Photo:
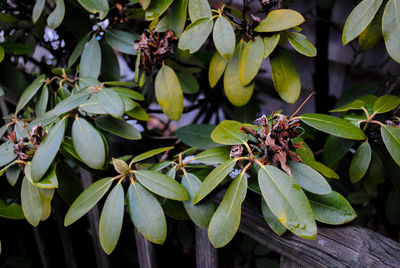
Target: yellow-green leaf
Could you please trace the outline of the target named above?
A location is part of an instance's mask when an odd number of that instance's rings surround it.
[[[366,173],[368,169],[370,163],[371,157],[371,148],[369,144],[369,143],[364,142],[366,143],[361,144],[357,150],[351,162],[349,170],[349,176],[352,183],[356,183],[359,182]]]
[[[239,76],[240,82],[242,86],[246,86],[251,83],[251,82],[256,76],[260,68],[264,58],[264,44],[263,40],[259,35],[252,40],[249,41],[244,48],[242,53],[240,57]]]
[[[268,57],[276,47],[278,45],[280,38],[280,34],[277,33],[269,37],[263,37],[264,47],[264,59]]]
[[[134,163],[139,162],[143,160],[147,159],[156,155],[172,149],[174,149],[174,147],[163,147],[155,149],[143,153],[136,156],[131,160],[131,163]]]
[[[194,22],[199,19],[204,17],[211,18],[212,14],[210,6],[207,0],[189,0],[189,7],[188,12],[189,10],[189,15],[191,22]]]
[[[386,147],[394,161],[400,166],[400,129],[389,125],[384,125],[382,126],[381,127],[381,133],[383,141]]]
[[[361,51],[366,51],[374,47],[382,37],[382,20],[384,8],[385,6],[383,5],[382,4],[377,13],[369,25],[363,30],[359,36],[358,40],[358,44],[360,48]]]
[[[241,123],[236,121],[230,120],[225,120],[218,124],[217,126],[213,131],[211,134],[211,139],[215,142],[222,144],[229,145],[234,145],[241,144],[245,142],[249,139],[249,135],[248,134],[241,131],[240,129],[244,124]]]
[[[24,178],[22,183],[21,190],[21,199],[22,209],[25,217],[30,224],[34,226],[38,225],[40,221],[42,213],[42,203],[40,195],[38,188],[30,183],[27,178]]]
[[[289,32],[288,35],[288,39],[290,44],[300,53],[306,56],[310,57],[314,57],[317,55],[317,51],[313,44],[309,42],[309,41],[306,36],[296,32]]]
[[[213,28],[213,20],[207,18],[201,18],[191,23],[182,34],[179,40],[178,47],[183,50],[189,50],[190,53],[194,53],[199,50],[204,43],[207,39]]]
[[[269,208],[264,199],[262,197],[261,199],[261,206],[262,212],[264,219],[267,223],[270,228],[278,235],[282,235],[287,230],[285,226],[283,225],[282,224],[272,212]]]
[[[254,31],[259,32],[276,32],[286,30],[292,28],[301,24],[305,21],[302,15],[296,11],[288,9],[277,9],[279,10],[274,10],[268,13],[267,17],[256,27],[255,26]]]
[[[386,6],[383,14],[382,23],[382,31],[385,42],[386,48],[390,56],[396,61],[400,63],[400,44],[399,40],[400,30],[400,0],[389,0]]]
[[[161,16],[168,8],[171,4],[172,4],[173,0],[154,0],[156,1],[152,1],[146,10],[145,15],[146,20],[153,20]]]
[[[390,111],[394,109],[400,105],[400,97],[393,95],[385,95],[380,97],[375,101],[375,102],[373,106],[373,112],[378,114],[379,113],[385,113]]]
[[[222,16],[220,16],[215,22],[213,32],[213,40],[217,50],[221,56],[228,60],[232,57],[233,54],[235,49],[236,40],[234,31],[232,26],[226,18]]]
[[[215,87],[219,80],[222,76],[226,68],[228,61],[223,57],[216,51],[213,55],[211,59],[208,74],[210,87],[213,88]]]

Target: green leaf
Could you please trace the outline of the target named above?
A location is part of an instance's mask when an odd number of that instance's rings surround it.
[[[77,60],[80,57],[83,50],[90,37],[90,34],[92,33],[89,32],[81,39],[79,41],[72,52],[68,60],[68,65],[66,65],[70,68]]]
[[[126,113],[127,115],[135,119],[143,121],[148,121],[150,118],[148,114],[140,107],[137,107],[130,111],[127,111]]]
[[[36,94],[38,92],[42,85],[45,80],[45,75],[40,75],[25,89],[20,98],[16,108],[16,114],[23,109]]]
[[[146,10],[145,15],[146,20],[150,21],[155,19],[161,16],[168,8],[171,4],[172,4],[173,0],[155,0],[157,1],[152,1]]]
[[[75,171],[75,170],[64,161],[59,161],[56,166],[56,173],[59,185],[57,189],[60,195],[67,203],[70,206],[83,190],[80,180]]]
[[[57,104],[53,110],[52,111],[53,114],[58,115],[58,116],[71,111],[72,110],[76,108],[83,103],[88,99],[91,93],[87,91],[83,91],[85,92],[80,92],[76,94],[72,95],[69,96]]]
[[[161,173],[155,171],[147,170],[139,170],[135,172],[135,176],[142,185],[152,192],[166,198],[181,201],[188,200],[188,195],[186,191],[178,182],[171,178]]]
[[[334,136],[329,136],[324,146],[323,151],[323,162],[327,164],[328,166],[333,167],[347,154],[354,143],[354,141],[352,140],[345,139]]]
[[[13,165],[8,168],[5,173],[6,173],[7,180],[10,185],[14,187],[18,180],[21,172],[21,168],[18,166]],[[0,172],[1,174],[1,170]]]
[[[0,62],[1,62],[3,61],[5,56],[5,52],[4,47],[0,45]],[[2,88],[0,91],[0,96],[3,96],[4,95],[4,91]]]
[[[25,217],[30,224],[34,226],[38,225],[40,221],[42,213],[42,203],[40,195],[38,188],[30,183],[27,178],[24,178],[22,183],[21,190],[21,199],[22,209]]]
[[[259,185],[264,199],[272,212],[287,229],[299,236],[308,239],[314,239],[317,233],[317,230],[310,204],[306,196],[299,185],[290,177],[284,172],[273,166],[262,166],[259,171],[258,176]]]
[[[80,76],[83,77],[88,77],[92,78],[97,79],[100,73],[101,63],[101,49],[98,41],[94,36],[86,45],[83,50],[80,63]]]
[[[99,13],[99,18],[102,20],[106,17],[109,9],[108,0],[78,0],[79,3],[88,11],[93,14]]]
[[[296,137],[297,138],[292,139],[292,144],[301,143],[301,148],[297,148],[295,152],[306,164],[311,161],[315,161],[315,157],[314,154],[309,146],[305,142],[300,136]]]
[[[170,66],[164,65],[158,72],[156,77],[155,84],[155,92],[157,100],[163,111],[171,120],[178,121],[182,115],[183,109],[183,95],[181,86],[178,78],[174,71]]]
[[[264,58],[264,44],[263,40],[259,35],[252,40],[249,41],[244,48],[242,53],[240,57],[239,74],[240,83],[244,86],[249,85],[256,76],[260,68]]]
[[[56,4],[56,8],[51,12],[47,19],[47,22],[50,28],[57,29],[55,28],[59,27],[63,20],[65,13],[65,7],[64,0],[55,0]]]
[[[393,160],[400,166],[400,129],[389,125],[383,125],[381,128],[381,133],[383,141]]]
[[[319,172],[326,178],[339,179],[339,177],[337,173],[330,168],[321,163],[317,161],[307,161],[306,164]]]
[[[41,94],[37,103],[36,102],[35,112],[38,117],[44,114],[46,111],[48,103],[49,95],[49,91],[47,86],[45,84],[42,89]]]
[[[213,30],[213,40],[216,48],[220,55],[224,57],[225,59],[229,60],[232,56],[234,52],[235,48],[236,40],[234,31],[232,26],[227,19],[222,16],[219,16],[215,22]]]
[[[244,172],[241,172],[234,180],[230,185],[225,194],[225,195],[217,209],[210,222],[208,232],[209,239],[212,244],[215,248],[219,248],[224,246],[230,242],[233,238],[237,231],[240,223],[241,215],[241,205],[245,198],[247,191],[247,180],[246,176]]]
[[[10,141],[7,141],[0,145],[0,167],[4,166],[8,164],[16,158],[17,156],[14,152],[14,143]]]
[[[8,21],[8,23],[12,22],[16,22],[19,20],[16,17],[6,13],[1,12],[0,15],[0,22],[5,23],[3,22],[7,23]]]
[[[189,74],[177,73],[177,76],[180,82],[180,84],[182,88],[182,92],[186,94],[195,94],[199,92],[200,88],[200,86],[197,80],[194,76],[195,75]]]
[[[41,221],[45,221],[46,220],[50,217],[51,213],[51,202],[53,198],[55,189],[50,189],[38,188],[39,190],[40,195],[42,203],[42,210]]]
[[[106,31],[105,35],[105,39],[109,45],[123,53],[131,55],[137,55],[137,51],[134,47],[134,42],[140,37],[135,33],[133,33],[119,30],[115,29],[110,30]]]
[[[320,195],[309,193],[307,195],[309,199],[314,215],[315,219],[320,222],[333,225],[340,225],[351,221],[357,217],[355,212],[348,201],[344,197],[338,193],[333,190],[331,194]]]
[[[193,200],[193,204],[195,204],[199,202],[219,185],[224,179],[232,170],[236,163],[237,159],[230,159],[222,163],[210,172],[203,182],[201,186],[197,192]]]
[[[301,85],[300,76],[296,66],[289,52],[283,48],[279,47],[270,55],[270,60],[273,82],[276,90],[282,99],[288,103],[292,103],[296,102],[300,94],[301,89]]]
[[[169,150],[173,149],[175,147],[164,147],[160,148],[154,149],[138,155],[131,160],[131,163],[134,163],[139,162],[146,159],[151,157]]]
[[[107,113],[102,107],[98,98],[98,94],[91,94],[91,95],[88,100],[79,106],[79,110],[80,110],[87,113],[94,114],[107,114]]]
[[[145,10],[149,7],[151,0],[141,0],[138,2],[142,5],[142,9]]]
[[[36,182],[30,182],[34,185],[39,188],[44,189],[51,189],[58,188],[58,182],[56,174],[55,169],[51,167],[48,170],[41,180]],[[29,165],[26,165],[25,169],[30,168]],[[28,175],[26,175],[26,177],[28,180],[30,179]]]
[[[341,96],[338,100],[336,104],[338,107],[345,105],[354,101],[367,94],[373,94],[379,89],[380,85],[379,83],[375,82],[365,82],[344,91]]]
[[[210,149],[209,149],[200,153],[195,156],[196,161],[201,163],[210,165],[219,164],[223,162],[227,161],[230,159],[230,155],[231,147],[229,146],[222,146]]]
[[[295,161],[289,160],[287,163],[292,173],[293,177],[298,184],[304,189],[310,192],[318,194],[328,194],[332,192],[332,190],[330,186],[323,176],[319,173],[307,165]]]
[[[0,199],[0,217],[16,220],[24,219],[25,218],[23,213],[21,205],[18,204],[13,202],[14,203],[6,203],[6,201],[2,199]]]
[[[358,44],[360,48],[361,51],[366,51],[374,47],[382,37],[382,21],[383,13],[385,6],[386,5],[381,5],[377,13],[369,25],[363,30],[359,36],[358,40]]]
[[[303,114],[300,118],[303,122],[310,126],[319,130],[330,134],[336,136],[348,139],[359,140],[364,140],[366,137],[363,131],[357,127],[346,121],[342,119],[328,115],[320,114]]]
[[[382,3],[382,0],[363,0],[355,7],[348,17],[344,26],[342,37],[342,41],[343,45],[345,45],[360,35],[363,30],[369,25],[377,12],[379,8]]]
[[[181,139],[183,143],[193,147],[197,147],[201,149],[208,149],[220,146],[212,140],[210,136],[215,127],[214,125],[202,124],[194,124],[192,125],[187,125],[180,128],[176,131],[176,135]]]
[[[184,175],[181,182],[183,187],[185,188],[189,196],[188,200],[183,202],[186,211],[194,223],[202,228],[206,229],[207,228],[212,217],[214,213],[214,209],[212,201],[209,199],[201,202],[193,206],[193,200],[196,193],[201,185],[201,181],[194,175],[189,173],[184,173]]]
[[[92,208],[96,205],[99,200],[103,197],[111,186],[112,182],[113,182],[112,178],[108,177],[97,181],[91,185],[84,191],[78,196],[69,209],[65,217],[64,222],[64,226],[69,226],[88,212]]]
[[[371,195],[376,195],[377,190],[377,186],[384,183],[385,181],[385,169],[383,165],[382,161],[378,155],[373,150],[372,152],[370,165],[366,174],[363,180],[363,188]]]
[[[392,188],[387,199],[385,209],[388,220],[391,224],[396,225],[400,225],[400,206],[397,205],[400,203],[400,195],[399,191],[395,188]]]
[[[390,111],[394,109],[400,105],[400,97],[393,95],[385,95],[380,97],[379,97],[376,101],[373,106],[373,112],[377,114],[381,113],[385,113]]]
[[[240,59],[246,44],[243,40],[236,47],[234,55],[231,58],[228,63],[225,71],[223,80],[225,93],[229,101],[234,105],[238,107],[243,106],[248,103],[253,93],[255,84],[254,82],[246,86],[242,86],[240,79]]]
[[[141,139],[141,135],[139,131],[132,125],[123,120],[114,118],[109,116],[100,116],[95,119],[96,126],[113,134],[122,137],[126,139],[135,140]]]
[[[54,125],[41,143],[38,147],[33,157],[31,164],[31,171],[32,181],[35,182],[39,181],[45,174],[48,169],[53,161],[57,153],[64,138],[65,129],[66,127],[67,121],[66,119],[62,119]]]
[[[362,109],[364,106],[365,108],[365,102],[359,99],[358,99],[354,101],[345,105],[338,107],[332,110],[329,111],[332,112],[342,112],[347,111],[353,109],[357,109],[355,110]]]
[[[74,148],[80,159],[86,164],[90,167],[94,169],[99,169],[103,167],[105,161],[106,155],[106,149],[104,145],[103,140],[98,130],[93,127],[90,123],[83,118],[77,117],[74,122],[72,128],[72,136]]]
[[[208,74],[210,87],[213,88],[215,87],[219,80],[222,76],[226,68],[228,61],[223,57],[216,51],[213,55],[211,59]]]
[[[281,235],[287,230],[285,226],[283,225],[282,224],[272,212],[269,208],[267,204],[263,198],[261,198],[261,206],[262,212],[264,219],[268,225],[276,234],[280,236]]]
[[[156,198],[138,183],[130,185],[128,189],[127,200],[129,213],[132,221],[139,232],[149,240],[154,243],[159,244],[163,244],[166,238],[167,228],[165,216],[163,210],[160,205]]]
[[[317,55],[317,51],[313,44],[309,42],[309,41],[306,36],[296,32],[289,32],[288,35],[288,39],[291,45],[300,53],[306,56],[310,57],[314,57]]]
[[[191,22],[194,22],[201,18],[208,17],[206,18],[211,18],[212,14],[210,6],[207,0],[189,0],[189,7],[188,12],[189,10],[189,15]]]
[[[263,37],[264,49],[264,59],[268,57],[271,54],[278,44],[280,39],[280,34],[277,33],[269,37]]]
[[[118,241],[121,232],[123,220],[124,212],[124,192],[123,188],[121,184],[117,184],[110,193],[107,198],[104,204],[101,214],[99,224],[99,236],[100,242],[104,251],[109,254],[113,251]]]
[[[180,37],[184,29],[187,17],[188,1],[189,0],[176,0],[172,3],[171,8],[171,12],[169,15],[169,25],[170,29],[174,32],[176,37]]]
[[[301,24],[305,21],[302,15],[296,11],[287,9],[277,9],[279,10],[274,10],[268,13],[267,17],[256,27],[255,26],[254,31],[259,32],[277,32],[285,30],[292,28]]]
[[[102,41],[101,46],[102,59],[101,64],[101,73],[104,80],[120,80],[120,67],[116,53],[112,47],[108,44]]]
[[[364,142],[366,143],[361,144],[357,150],[351,162],[349,170],[349,177],[352,183],[355,183],[359,182],[366,173],[368,169],[370,163],[371,157],[371,148],[369,144],[369,143]]]
[[[121,98],[119,94],[112,90],[107,88],[102,88],[98,93],[98,98],[101,105],[106,112],[112,116],[116,118],[120,118],[123,116],[124,112],[124,106]]]
[[[382,31],[385,42],[386,48],[389,54],[395,61],[400,62],[400,44],[398,41],[398,37],[400,34],[400,0],[389,0],[386,5],[383,15],[382,22]]]
[[[37,0],[35,3],[32,14],[32,20],[35,25],[36,23],[40,17],[44,8],[46,0]]]
[[[248,140],[249,139],[249,135],[241,131],[240,129],[244,124],[241,123],[236,121],[230,120],[225,120],[220,123],[217,126],[212,132],[211,135],[211,139],[215,142],[222,144],[229,145],[233,145],[242,144]]]
[[[201,18],[191,23],[182,34],[179,40],[178,47],[183,50],[189,50],[190,53],[194,53],[199,50],[204,43],[207,39],[213,28],[213,21],[209,18]]]
[[[111,87],[113,88],[109,88],[119,94],[120,96],[124,96],[132,99],[142,101],[144,100],[144,96],[138,92],[130,89],[119,87]]]

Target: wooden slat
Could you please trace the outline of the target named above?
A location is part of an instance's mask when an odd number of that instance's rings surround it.
[[[137,231],[136,227],[135,229],[135,233],[137,250],[140,268],[156,268],[157,266],[155,250],[153,244]]]
[[[282,255],[280,259],[280,268],[304,268],[306,267],[302,266],[288,258]]]
[[[208,233],[206,229],[203,229],[197,226],[195,226],[196,248],[196,267],[199,268],[217,268],[218,266],[218,259],[217,250],[213,247],[208,238]]]

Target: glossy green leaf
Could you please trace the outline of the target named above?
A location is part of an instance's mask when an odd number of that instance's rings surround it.
[[[241,131],[240,128],[244,125],[241,123],[236,121],[230,120],[225,120],[216,126],[216,128],[212,131],[211,135],[211,139],[215,142],[222,144],[229,145],[234,145],[241,144],[245,142],[249,139],[249,135],[248,134]]]
[[[110,178],[104,178],[95,182],[91,185],[84,191],[78,196],[69,209],[65,217],[64,222],[64,226],[68,226],[73,223],[87,213],[90,209],[94,207],[97,203],[106,193],[111,186],[113,180],[109,177]]]
[[[31,182],[37,187],[43,189],[51,189],[58,188],[58,181],[55,170],[54,168],[50,167],[42,179],[36,182]],[[26,177],[29,181],[29,177],[27,174]],[[27,168],[29,167],[27,164],[25,168]]]
[[[119,94],[112,90],[107,88],[102,88],[98,93],[98,98],[101,105],[106,112],[112,116],[116,118],[120,118],[123,116],[124,112],[124,106],[121,98]]]
[[[335,171],[321,163],[317,161],[307,161],[306,164],[316,170],[324,176],[324,177],[329,178],[335,179],[339,179],[339,176]]]
[[[336,108],[332,110],[329,111],[332,112],[342,112],[347,111],[352,109],[359,110],[357,109],[361,109],[365,106],[365,102],[359,99],[352,102],[342,106]]]
[[[77,60],[80,57],[83,50],[90,37],[90,34],[92,33],[88,33],[81,39],[79,41],[72,52],[68,60],[68,65],[66,65],[70,68]]]
[[[382,31],[385,42],[386,48],[389,54],[395,61],[400,62],[400,44],[398,41],[398,37],[400,34],[400,0],[389,0],[386,5],[383,15],[382,22]]]
[[[66,201],[68,205],[71,205],[83,190],[82,185],[78,176],[75,170],[64,161],[59,161],[56,166],[56,173],[59,184],[57,190],[61,197]]]
[[[290,44],[300,53],[306,56],[310,57],[314,57],[317,55],[317,51],[313,44],[309,42],[309,41],[306,36],[296,32],[289,32],[288,35],[288,39]]]
[[[230,242],[233,238],[237,231],[240,223],[241,217],[241,206],[246,196],[247,190],[247,179],[245,173],[240,173],[234,180],[230,185],[227,190],[224,197],[221,202],[216,211],[212,217],[209,225],[208,234],[209,239],[212,244],[215,248],[219,248],[224,246]]]
[[[0,145],[0,167],[4,166],[8,164],[16,158],[17,156],[14,152],[14,143],[10,141],[7,141]]]
[[[161,16],[168,8],[171,4],[172,4],[173,0],[155,0],[157,1],[152,1],[146,10],[145,15],[146,20],[151,21],[149,20],[153,20]]]
[[[139,183],[135,183],[130,185],[128,189],[127,200],[129,213],[132,221],[139,232],[149,240],[154,243],[159,244],[163,244],[166,238],[167,228],[165,216],[163,210],[160,205],[156,198],[143,187]]]
[[[314,239],[317,233],[317,230],[310,204],[306,196],[299,185],[290,177],[284,172],[273,166],[262,166],[259,171],[258,176],[259,185],[264,199],[272,212],[286,228],[297,235],[307,239]]]
[[[208,17],[206,18],[211,18],[212,14],[210,6],[207,0],[189,0],[189,5],[188,9],[189,15],[191,22],[194,22],[201,18]]]
[[[110,254],[114,249],[118,241],[121,232],[123,220],[124,212],[124,192],[123,188],[121,184],[117,184],[110,193],[107,198],[104,204],[101,214],[99,224],[99,237],[102,247],[107,254]]]
[[[369,25],[377,12],[379,8],[382,3],[382,0],[363,0],[355,7],[348,17],[344,26],[342,37],[342,41],[343,45],[345,45],[360,35],[363,30]]]
[[[177,73],[177,76],[180,82],[181,88],[182,88],[182,92],[186,94],[195,94],[199,92],[200,88],[200,86],[196,78],[191,74]]]
[[[349,177],[352,183],[356,183],[359,182],[366,173],[368,169],[370,163],[371,157],[371,147],[368,143],[364,142],[366,143],[361,144],[357,150],[351,162],[349,170]]]
[[[38,225],[40,221],[42,213],[42,203],[40,195],[38,188],[30,183],[27,178],[24,178],[22,183],[21,190],[21,203],[23,212],[25,217],[30,224],[34,226]]]
[[[99,43],[99,42],[94,36],[86,45],[83,50],[80,63],[80,76],[92,78],[97,79],[100,73],[101,63],[101,49]]]
[[[383,13],[385,6],[386,5],[381,5],[381,6],[373,19],[369,25],[363,30],[359,36],[358,40],[358,44],[360,48],[361,51],[366,51],[374,47],[380,40],[383,37],[382,32],[382,21]]]
[[[176,0],[172,3],[171,8],[171,12],[168,17],[169,21],[169,25],[170,29],[174,32],[176,37],[180,37],[184,29],[187,17],[188,1],[189,0]]]
[[[66,127],[67,121],[66,119],[62,119],[51,128],[49,132],[41,143],[38,147],[32,159],[31,174],[33,182],[37,182],[43,177],[53,161],[59,149],[64,138],[65,129]]]
[[[378,155],[373,150],[372,152],[370,165],[366,174],[364,177],[362,184],[363,188],[371,195],[376,195],[378,185],[383,184],[385,181],[385,169],[383,165],[382,161]]]
[[[212,201],[209,199],[201,202],[193,206],[193,200],[196,193],[201,185],[201,181],[194,175],[189,173],[184,173],[184,175],[181,182],[183,187],[185,188],[189,196],[188,200],[183,202],[186,211],[194,223],[202,228],[207,228],[212,217],[214,213],[214,209]]]
[[[337,163],[347,154],[354,143],[354,141],[330,135],[324,146],[323,151],[323,162],[327,164],[328,166],[333,167],[335,166],[335,163]]]
[[[223,162],[227,161],[230,159],[230,155],[231,147],[229,146],[222,146],[210,149],[209,149],[200,153],[195,156],[196,161],[201,163],[210,165],[219,164]]]
[[[318,194],[328,194],[332,192],[332,190],[330,186],[323,176],[319,173],[307,165],[295,161],[289,160],[287,163],[292,173],[293,177],[298,184],[304,189],[310,192]]]
[[[210,87],[213,88],[215,87],[219,80],[222,76],[226,68],[228,61],[223,57],[216,51],[213,55],[211,59],[208,74]]]
[[[107,43],[102,41],[101,46],[101,51],[102,55],[101,68],[100,68],[102,76],[104,80],[120,80],[121,76],[120,75],[121,72],[120,67],[116,53],[112,47]]]
[[[131,55],[137,55],[137,51],[134,47],[134,43],[136,39],[137,40],[139,36],[135,33],[128,32],[115,29],[113,29],[105,32],[105,39],[109,45],[123,53]]]
[[[188,195],[186,191],[178,182],[171,178],[161,173],[155,171],[147,170],[139,170],[134,173],[139,182],[150,191],[166,198],[181,201],[188,200]]]
[[[79,108],[81,111],[92,114],[107,114],[107,113],[102,107],[98,98],[98,94],[92,94],[87,101],[80,105]]]
[[[264,59],[268,57],[276,47],[277,46],[280,39],[280,34],[275,34],[269,37],[263,37],[264,49]]]
[[[32,19],[33,23],[37,24],[36,23],[40,17],[44,8],[46,0],[37,0],[35,3],[34,8],[33,6]]]
[[[232,26],[226,18],[222,16],[219,16],[215,22],[213,30],[213,38],[214,44],[217,50],[221,56],[228,60],[231,58],[234,52],[235,48],[236,40],[234,30]]]
[[[393,160],[400,166],[400,129],[389,125],[383,125],[381,128],[381,133],[383,141]]]
[[[172,149],[174,149],[174,147],[164,147],[160,148],[154,149],[138,155],[131,160],[131,163],[134,163],[139,162],[154,156],[156,155]]]
[[[71,95],[66,98],[57,104],[53,110],[52,109],[53,114],[57,115],[61,115],[70,111],[76,108],[83,103],[89,98],[91,92],[85,91],[72,95]]]
[[[361,97],[360,96],[360,100],[364,101],[365,102],[365,106],[369,113],[372,113],[373,107],[378,98],[379,97],[377,97],[373,95],[365,95]]]
[[[244,48],[242,53],[240,57],[239,75],[240,83],[244,86],[250,84],[256,76],[260,68],[264,58],[264,41],[259,35],[252,40],[249,41]]]
[[[273,82],[276,90],[282,99],[288,103],[292,103],[296,102],[300,94],[301,89],[301,85],[300,76],[296,66],[289,52],[283,48],[277,47],[274,51],[270,56],[270,60]]]
[[[215,128],[215,125],[203,124],[194,124],[192,125],[187,125],[182,127],[178,129],[176,133],[178,137],[182,140],[182,142],[188,145],[193,147],[197,147],[201,149],[208,149],[220,146],[211,139],[211,134]]]
[[[42,85],[45,80],[45,75],[40,75],[25,89],[20,98],[16,108],[16,114],[23,109],[36,94],[38,92]]]
[[[364,140],[366,137],[363,131],[357,127],[346,121],[342,119],[328,115],[320,114],[303,114],[300,118],[303,122],[310,126],[319,130],[330,134],[336,136],[348,139],[359,140]]]
[[[148,121],[150,118],[148,114],[140,107],[137,107],[130,111],[127,111],[126,113],[127,115],[135,119],[143,121]]]
[[[36,103],[35,112],[37,116],[39,116],[43,115],[46,111],[48,103],[49,95],[49,91],[47,86],[45,84],[42,89],[38,102]]]
[[[277,218],[271,211],[263,198],[261,198],[261,208],[264,219],[268,225],[276,234],[280,236],[281,235],[287,230],[286,228]]]
[[[77,117],[74,122],[72,128],[72,136],[74,148],[80,159],[86,164],[90,167],[96,169],[100,169],[104,164],[106,156],[106,149],[104,145],[103,140],[100,134],[89,122],[82,118]]]
[[[113,134],[122,137],[126,139],[135,140],[141,139],[141,135],[139,131],[132,125],[123,120],[114,118],[109,116],[100,116],[95,119],[96,126]]]
[[[400,206],[396,205],[400,203],[400,195],[399,191],[395,188],[392,188],[389,194],[386,202],[385,211],[388,219],[391,224],[396,225],[400,225]]]
[[[99,13],[99,16],[102,21],[107,15],[109,9],[108,0],[78,0],[79,3],[89,12],[94,14]]]
[[[237,161],[236,159],[230,159],[218,165],[215,169],[213,169],[208,175],[203,182],[193,199],[193,204],[195,204],[199,202],[219,185],[224,179],[228,174],[230,174]]]
[[[213,21],[209,18],[202,18],[191,23],[182,34],[179,40],[178,47],[183,50],[189,50],[190,53],[194,53],[199,50],[204,43],[207,39],[213,28]]]
[[[267,16],[258,26],[254,28],[254,31],[259,32],[276,32],[286,30],[292,28],[301,24],[305,21],[302,15],[296,11],[287,9],[277,9],[269,12]]]
[[[6,201],[2,199],[0,199],[0,217],[5,218],[16,220],[24,219],[25,217],[23,213],[21,205],[18,204],[13,202],[14,203],[6,203]]]
[[[55,0],[56,6],[56,7],[50,14],[47,19],[47,23],[51,29],[52,28],[55,29],[60,26],[64,18],[65,12],[65,7],[64,0]]]
[[[400,105],[400,97],[393,95],[386,95],[379,97],[376,101],[373,106],[373,112],[378,114],[381,113],[385,113],[391,111]]]
[[[240,60],[244,49],[246,45],[245,41],[241,41],[236,47],[234,54],[231,58],[228,63],[225,71],[223,80],[225,93],[228,99],[233,105],[238,107],[243,106],[248,103],[253,93],[255,84],[254,82],[246,86],[242,86],[240,79]]]
[[[142,101],[144,100],[144,96],[140,93],[136,91],[130,89],[119,87],[111,87],[110,89],[114,91],[120,95],[120,96],[124,96],[132,99]]]
[[[158,72],[156,77],[155,84],[155,92],[157,100],[163,111],[171,120],[178,121],[182,115],[183,109],[183,95],[181,86],[178,78],[174,71],[170,66],[164,65]]]
[[[320,222],[333,225],[340,225],[351,221],[357,217],[355,212],[348,201],[344,197],[338,193],[333,190],[331,194],[320,195],[309,193],[307,194],[314,214],[315,219]]]
[[[19,166],[15,165],[11,166],[10,166],[5,172],[7,180],[10,185],[14,187],[18,180],[21,172],[21,168]]]

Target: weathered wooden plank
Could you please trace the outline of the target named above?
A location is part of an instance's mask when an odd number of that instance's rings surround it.
[[[135,227],[135,232],[137,251],[139,260],[139,264],[140,268],[157,268],[156,256],[155,251],[153,244],[142,235],[140,234],[136,228]]]
[[[218,260],[217,249],[214,248],[211,244],[208,238],[208,233],[206,229],[203,229],[197,226],[195,226],[196,248],[196,267],[199,268],[217,268],[218,266]]]
[[[304,268],[304,266],[302,266],[288,258],[282,255],[281,254],[280,263],[280,268]]]

